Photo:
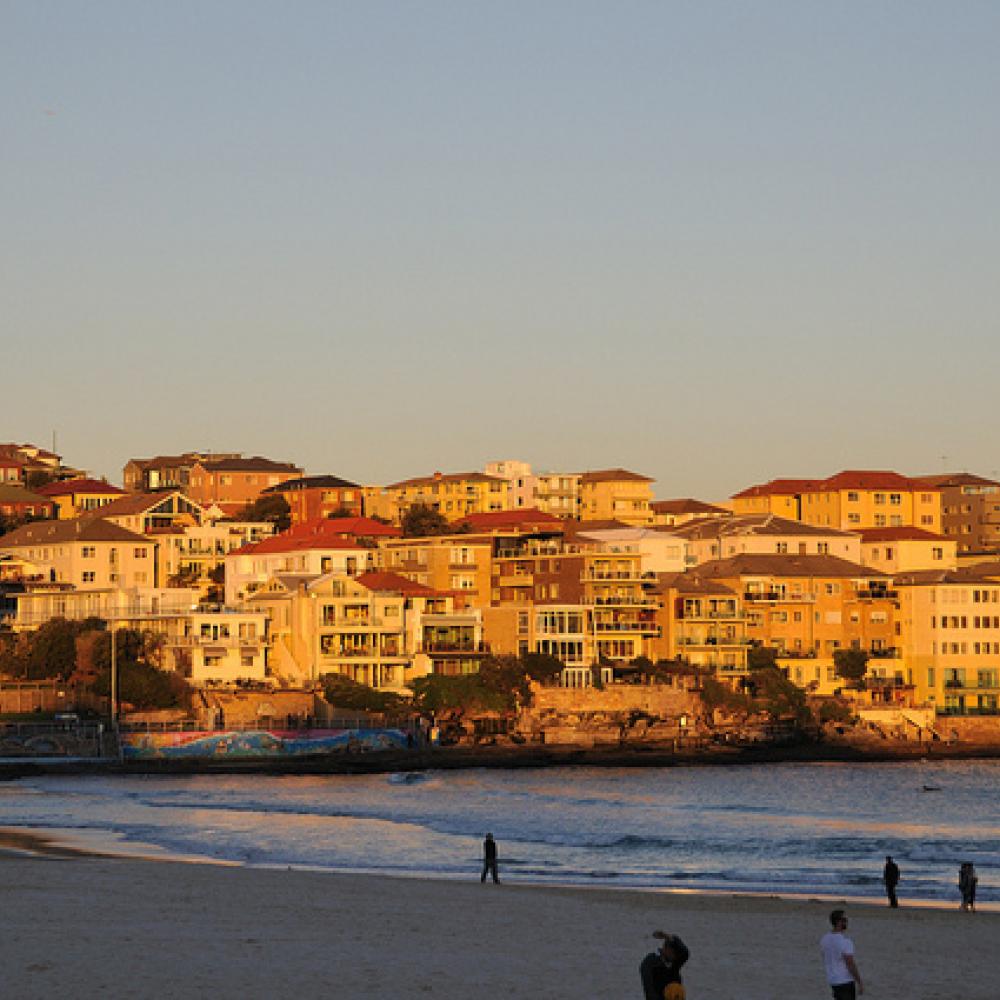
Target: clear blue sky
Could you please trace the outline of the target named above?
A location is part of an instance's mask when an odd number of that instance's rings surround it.
[[[718,497],[773,475],[824,475],[845,467],[891,467],[907,473],[965,467],[989,475],[999,468],[997,378],[1000,371],[1000,3],[717,3],[529,2],[477,3],[66,2],[0,1],[0,408],[0,440],[57,441],[66,459],[117,480],[127,458],[202,447],[260,453],[367,483],[480,466],[489,459],[521,457],[541,468],[629,467],[657,478],[657,495]]]

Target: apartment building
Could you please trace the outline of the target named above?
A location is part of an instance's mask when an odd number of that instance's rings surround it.
[[[915,527],[866,528],[861,531],[861,563],[891,575],[929,569],[955,569],[958,564],[956,540]]]
[[[210,520],[206,509],[178,489],[160,492],[134,493],[123,495],[93,512],[92,517],[104,520],[140,534],[148,534],[167,529],[200,525]]]
[[[732,516],[732,510],[691,498],[652,500],[650,507],[653,525],[659,527],[674,527],[683,525],[696,520],[713,519],[726,519]]]
[[[535,508],[535,489],[537,477],[533,475],[530,463],[517,460],[503,460],[487,463],[484,469],[485,474],[507,480],[509,484],[508,495],[508,503],[511,510]]]
[[[649,525],[653,520],[651,509],[653,479],[621,468],[583,472],[580,478],[580,500],[579,517],[581,521],[615,520],[632,525]]]
[[[829,477],[801,495],[801,519],[806,523],[848,530],[871,528],[912,526],[936,533],[941,532],[941,493],[933,487],[891,471],[848,470]]]
[[[461,594],[463,603],[480,608],[489,606],[491,598],[491,560],[494,541],[492,535],[477,533],[415,538],[384,538],[379,540],[379,555],[382,568],[433,590]]]
[[[436,472],[430,476],[412,478],[389,485],[385,489],[391,503],[401,515],[412,506],[421,505],[429,507],[437,511],[450,521],[458,521],[470,514],[510,510],[510,483],[507,479],[478,472],[449,473]]]
[[[747,660],[749,641],[741,591],[718,580],[701,576],[694,572],[660,574],[650,593],[659,601],[655,617],[660,632],[650,642],[650,658],[654,660],[667,659],[681,659],[696,666],[713,669],[721,677],[742,677],[748,673]]]
[[[481,613],[456,609],[453,595],[443,594],[392,573],[366,573],[356,578],[333,574],[310,580],[273,579],[251,597],[249,604],[266,612],[270,622],[270,654],[273,670],[287,682],[316,683],[326,674],[339,674],[377,689],[407,694],[409,681],[431,673],[456,674],[475,672],[488,651],[482,636]]]
[[[289,505],[292,525],[299,524],[335,514],[345,516],[360,517],[363,513],[363,488],[358,484],[330,475],[323,475],[290,479],[262,491],[263,495],[280,495]]]
[[[248,458],[205,459],[197,461],[191,466],[187,493],[190,498],[203,506],[218,505],[230,513],[257,500],[266,489],[302,476],[303,469],[290,463],[273,461],[259,456]]]
[[[1000,483],[969,473],[962,472],[916,477],[916,481],[930,489],[939,492],[941,499],[941,525],[939,530],[946,536],[955,540],[959,556],[1000,552]]]
[[[578,519],[580,515],[581,473],[543,472],[536,475],[532,505],[541,511],[563,520],[570,519]]]
[[[993,562],[954,570],[927,570],[898,576],[897,642],[919,701],[931,703],[941,715],[1000,715],[1000,563]]]
[[[894,629],[894,602],[897,595],[890,576],[864,566],[830,555],[765,555],[747,554],[707,563],[688,572],[703,579],[720,582],[741,596],[746,622],[746,638],[752,643],[774,648],[780,656],[794,661],[789,673],[793,680],[804,685],[816,682],[822,686],[836,682],[833,657],[837,649],[855,648],[866,651],[873,659],[899,658]],[[805,658],[816,663],[797,663]]]
[[[159,583],[156,571],[156,542],[112,523],[96,519],[79,519],[72,521],[42,521],[25,524],[0,538],[0,555],[23,561],[25,575],[31,580],[61,583],[85,590],[158,587]]]
[[[749,487],[731,496],[733,514],[738,515],[772,514],[786,519],[801,520],[801,499],[803,495],[815,489],[820,480],[782,478]]]
[[[831,555],[853,562],[860,562],[861,541],[858,533],[816,526],[771,514],[734,515],[729,519],[709,518],[692,521],[671,529],[660,529],[685,543],[688,565],[695,566],[715,560],[743,554],[810,555]]]
[[[640,568],[645,578],[660,573],[683,572],[689,563],[688,546],[686,540],[668,532],[646,527],[630,527],[589,529],[581,524],[581,529],[573,533],[571,537],[583,543],[598,542],[607,553],[635,553],[639,555]]]
[[[79,478],[54,482],[38,487],[35,492],[48,498],[55,504],[58,518],[62,520],[69,520],[95,511],[113,502],[124,495],[124,491],[104,481],[86,478]]]

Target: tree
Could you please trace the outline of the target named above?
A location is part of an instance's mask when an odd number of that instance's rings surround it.
[[[279,494],[267,494],[260,497],[255,501],[242,509],[233,519],[240,521],[260,521],[272,523],[277,532],[283,532],[289,528],[291,521],[290,507],[286,500]]]
[[[30,638],[30,649],[28,656],[26,677],[30,680],[56,678],[66,681],[76,669],[76,638],[84,630],[80,622],[69,621],[64,618],[55,618],[46,622],[37,629]]]
[[[331,705],[344,709],[387,714],[403,711],[407,706],[407,701],[398,694],[380,691],[363,684],[358,683],[344,675],[331,673],[321,676],[325,700]]]
[[[184,679],[175,672],[166,672],[146,663],[118,661],[117,691],[119,699],[139,710],[186,708],[190,705],[191,690]],[[92,691],[102,697],[108,697],[110,693],[110,669],[102,672],[92,686]]]
[[[513,707],[513,698],[488,685],[480,674],[450,676],[431,674],[416,679],[410,684],[414,694],[414,704],[419,712],[431,715],[438,715],[444,712],[487,711],[510,711]]]
[[[559,677],[565,668],[565,664],[558,658],[548,653],[530,652],[521,656],[521,661],[524,672],[530,679],[542,683],[551,681]]]
[[[402,519],[401,525],[404,537],[423,537],[448,534],[452,533],[456,530],[439,511],[428,505],[420,503],[416,503],[409,507]]]
[[[810,722],[812,717],[807,704],[805,692],[789,679],[777,668],[769,667],[764,669],[754,671],[750,676],[758,705],[774,719],[792,716],[800,726]]]
[[[862,649],[836,649],[834,653],[834,663],[837,676],[844,678],[852,687],[860,688],[867,670],[868,656]]]
[[[776,668],[777,651],[772,647],[760,645],[750,646],[748,651],[747,664],[748,668],[751,672],[771,668]]]
[[[327,519],[334,519],[353,518],[357,516],[355,510],[342,505],[326,515]]]

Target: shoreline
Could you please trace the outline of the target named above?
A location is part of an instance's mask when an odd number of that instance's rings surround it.
[[[146,758],[125,760],[102,758],[10,757],[0,759],[0,780],[50,773],[174,774],[247,773],[278,774],[360,774],[479,768],[512,769],[584,766],[589,767],[672,767],[802,763],[892,763],[896,762],[1000,759],[1000,744],[893,744],[888,746],[827,743],[798,743],[684,750],[662,747],[520,747],[434,748],[419,750],[392,750],[349,753],[342,751],[299,757]]]
[[[194,865],[264,871],[309,873],[323,877],[348,877],[456,884],[468,882],[472,876],[419,871],[399,872],[282,863],[250,864],[241,861],[175,853],[148,842],[130,841],[110,829],[84,831],[65,828],[0,826],[0,856],[48,857],[69,860],[86,858]],[[549,882],[519,878],[505,883],[516,888],[589,893],[604,892],[616,894],[659,895],[689,899],[696,898],[764,900],[768,899],[791,903],[842,905],[877,910],[887,909],[883,897],[828,893],[793,893],[671,886],[651,886],[592,884],[577,882]],[[957,902],[942,899],[904,898],[899,909],[947,912],[957,909]],[[978,904],[978,912],[1000,913],[1000,901]]]
[[[147,861],[125,858],[0,853],[5,903],[0,909],[0,950],[6,989],[20,1000],[61,996],[71,982],[74,996],[96,1000],[107,996],[197,998],[294,997],[322,991],[337,998],[395,995],[492,1000],[613,1000],[640,995],[638,963],[654,946],[653,929],[679,934],[692,951],[683,975],[690,996],[703,1000],[768,1000],[828,996],[817,947],[832,905],[824,900],[570,888],[345,874]],[[867,995],[912,1000],[994,1000],[996,985],[991,961],[1000,915],[914,907],[899,909],[852,902],[846,904]]]

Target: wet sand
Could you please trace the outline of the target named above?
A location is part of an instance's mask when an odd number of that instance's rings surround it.
[[[642,996],[636,968],[658,927],[681,935],[693,952],[685,976],[690,1000],[803,1000],[828,996],[816,943],[826,928],[830,901],[534,887],[338,874],[95,856],[37,833],[7,830],[0,840],[0,957],[4,998],[38,998],[67,995],[84,998],[327,997],[553,998],[605,1000]],[[919,907],[894,910],[853,902],[847,906],[868,997],[907,1000],[994,1000],[998,995],[995,960],[1000,914]]]

